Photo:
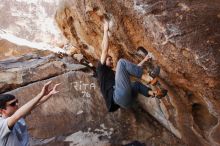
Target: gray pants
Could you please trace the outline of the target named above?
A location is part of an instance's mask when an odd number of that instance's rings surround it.
[[[142,82],[135,81],[137,82],[131,82],[130,79],[130,75],[134,76],[140,79],[143,73],[143,69],[139,66],[130,62],[129,61],[124,59],[120,59],[117,64],[116,70],[115,81],[115,86],[114,95],[113,97],[115,102],[122,107],[127,108],[131,106],[134,100],[138,93],[140,93],[145,96],[148,97],[148,91],[151,89],[149,88],[141,83]]]

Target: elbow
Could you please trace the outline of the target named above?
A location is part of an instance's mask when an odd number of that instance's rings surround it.
[[[8,119],[8,127],[11,128],[15,125],[15,123],[22,117],[18,115],[20,114],[15,113],[10,117]]]

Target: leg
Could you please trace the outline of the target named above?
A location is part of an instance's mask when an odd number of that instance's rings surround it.
[[[142,67],[130,62],[131,61],[129,61],[125,59],[120,59],[117,64],[116,71],[116,75],[118,71],[121,72],[119,71],[125,70],[130,74],[128,75],[132,75],[138,78],[142,78],[141,77],[143,73],[143,69]]]
[[[137,65],[132,63],[125,59],[121,59],[118,61],[116,69],[116,73],[117,75],[117,71],[121,70],[121,68],[122,68],[126,69],[129,74],[134,76],[138,78],[140,78],[148,83],[150,83],[154,78],[149,75],[149,73],[143,70],[142,66],[144,63],[145,62],[149,60],[149,57],[147,56]]]
[[[151,89],[140,82],[138,81],[134,82],[133,82],[131,86],[132,86],[132,88],[133,96],[137,96],[138,92],[139,93],[147,97],[151,96],[150,93],[151,93]]]
[[[135,97],[136,97],[138,93],[139,93],[145,96],[145,97],[149,97],[152,96],[160,99],[165,96],[166,96],[168,91],[165,89],[154,88],[156,89],[154,90],[153,90],[150,88],[141,83],[142,82],[137,81],[135,82],[134,82],[131,84],[132,88],[132,96]]]
[[[134,98],[132,96],[132,89],[130,79],[130,75],[132,75],[140,78],[142,76],[142,72],[143,72],[142,68],[124,59],[120,59],[118,63],[117,63],[115,80],[115,84],[114,99],[117,104],[123,107],[129,107],[132,103]]]
[[[127,107],[131,106],[132,103],[134,99],[132,91],[132,88],[130,79],[130,75],[132,75],[136,77],[141,78],[143,74],[143,70],[141,66],[136,65],[124,59],[120,59],[118,63],[117,62],[115,81],[115,86],[114,97],[114,101],[119,105],[126,108]],[[135,86],[137,92],[139,90],[143,95],[147,95],[147,93],[143,90],[150,90],[145,87],[142,86],[142,84],[139,84]]]

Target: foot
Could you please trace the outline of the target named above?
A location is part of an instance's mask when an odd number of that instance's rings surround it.
[[[150,84],[154,86],[156,85],[158,81],[157,76],[156,78],[152,78],[154,79],[150,81]]]
[[[149,73],[152,78],[155,78],[159,76],[160,72],[160,68],[161,67],[157,66]]]
[[[168,90],[164,89],[160,89],[156,90],[156,92],[154,93],[154,97],[158,98],[159,99],[160,99],[166,96],[168,92]]]

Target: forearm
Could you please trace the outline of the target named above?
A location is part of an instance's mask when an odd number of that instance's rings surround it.
[[[25,116],[33,110],[34,108],[40,100],[42,97],[39,93],[38,95],[25,104],[21,107],[10,117],[9,116],[8,125],[9,127],[13,127],[14,124],[21,118]]]
[[[31,110],[35,109],[37,107],[43,103],[44,102],[40,100],[38,103],[33,106]],[[29,112],[28,114],[30,114]]]
[[[47,101],[51,96],[52,95],[57,93],[60,91],[56,91],[56,87],[59,85],[61,85],[59,84],[61,83],[57,84],[53,87],[54,88],[46,92],[48,94],[45,95],[44,93],[44,97],[42,94],[42,96],[38,102],[36,103],[38,104],[36,104],[32,107],[33,109]],[[48,90],[48,89],[49,88],[45,89]]]
[[[108,37],[108,30],[105,30],[104,33],[102,43],[102,51],[107,51],[108,49],[108,40],[109,42]]]
[[[40,100],[33,108],[33,109],[45,102],[49,99],[49,96],[43,96]]]
[[[106,59],[108,52],[109,43],[108,40],[109,42],[108,37],[108,30],[105,30],[104,33],[102,44],[102,50],[101,59],[101,63],[104,63]]]

